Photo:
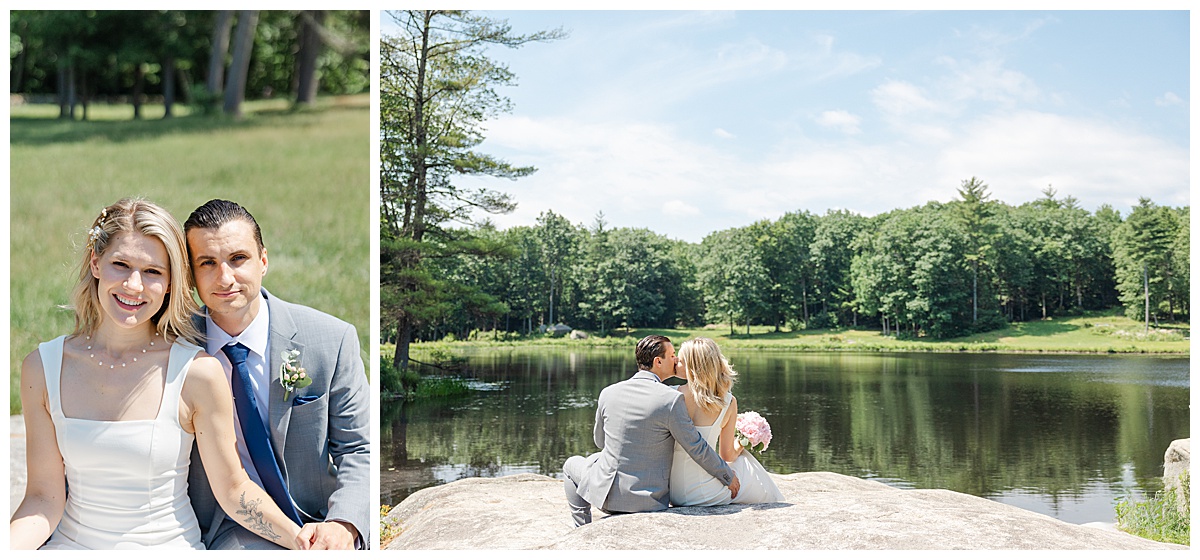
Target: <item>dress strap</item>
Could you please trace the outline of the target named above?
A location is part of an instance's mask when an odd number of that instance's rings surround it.
[[[200,347],[178,340],[171,345],[162,399],[158,418],[165,418],[177,423],[180,398],[186,375],[196,354],[200,351]]]
[[[713,426],[719,426],[723,425],[723,420],[729,408],[732,401],[732,393],[727,392],[725,396],[725,404],[723,408],[714,422]]]
[[[67,335],[62,335],[50,341],[40,343],[38,348],[46,384],[47,396],[52,417],[56,419],[63,417],[60,389],[61,385],[61,369],[63,358],[64,342]]]

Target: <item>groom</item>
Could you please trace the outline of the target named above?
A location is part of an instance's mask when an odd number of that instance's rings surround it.
[[[706,471],[729,487],[732,497],[737,495],[740,484],[735,474],[698,432],[688,415],[682,394],[661,382],[674,375],[676,362],[673,346],[666,336],[650,335],[639,341],[634,352],[640,370],[629,379],[606,387],[599,395],[593,439],[601,451],[587,457],[575,456],[568,458],[564,465],[564,488],[575,526],[591,523],[591,505],[609,513],[628,513],[663,510],[669,507],[669,481],[674,448],[676,441]]]
[[[312,549],[365,549],[372,520],[370,509],[369,392],[354,326],[310,308],[283,301],[260,287],[269,265],[259,226],[250,213],[237,203],[213,199],[195,210],[184,225],[197,293],[205,305],[193,321],[206,338],[206,351],[222,363],[234,389],[238,451],[247,474],[270,494],[280,508],[303,527],[300,537],[311,542]],[[207,549],[276,549],[280,548],[241,527],[216,503],[197,451],[193,449],[188,491],[199,521]],[[280,382],[285,353],[290,351],[312,384],[294,383],[286,389]]]

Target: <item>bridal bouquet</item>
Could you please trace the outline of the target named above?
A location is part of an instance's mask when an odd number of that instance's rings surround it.
[[[735,437],[743,447],[752,451],[761,452],[766,450],[772,438],[771,428],[767,420],[755,411],[748,411],[737,415]]]

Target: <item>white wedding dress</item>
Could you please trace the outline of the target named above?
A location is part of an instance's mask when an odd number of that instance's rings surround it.
[[[737,498],[731,500],[728,487],[699,466],[677,442],[674,453],[669,485],[670,504],[676,506],[713,506],[734,503],[741,504],[779,502],[784,501],[784,497],[765,469],[745,448],[734,461],[728,463],[739,479],[740,489]],[[711,448],[719,450],[717,443],[723,421],[732,400],[732,393],[726,393],[725,404],[714,423],[708,426],[697,426],[698,430]]]
[[[162,399],[156,419],[124,421],[100,421],[65,417],[61,405],[60,378],[64,336],[38,345],[46,379],[47,394],[59,449],[63,458],[68,491],[62,519],[50,539],[41,549],[129,549],[155,547],[203,549],[198,521],[187,495],[187,478],[194,435],[184,431],[178,420],[180,394],[187,371],[199,347],[177,341],[171,347]]]

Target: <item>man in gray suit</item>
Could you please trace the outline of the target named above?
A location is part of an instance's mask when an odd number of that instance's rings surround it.
[[[366,548],[372,518],[370,510],[369,391],[354,326],[317,310],[279,300],[260,286],[269,265],[259,226],[250,213],[236,203],[213,199],[195,210],[184,224],[196,288],[205,306],[193,321],[206,337],[206,351],[220,360],[233,385],[238,450],[247,472],[302,529],[300,537],[309,541],[313,550]],[[204,542],[209,549],[275,549],[280,548],[239,526],[215,503],[198,453],[194,448],[189,476],[189,495],[200,522]],[[310,385],[300,380],[280,382],[285,361],[303,368]]]
[[[676,359],[673,346],[667,337],[651,334],[637,343],[635,355],[640,370],[629,379],[606,387],[599,395],[593,439],[601,451],[587,457],[575,456],[568,458],[564,465],[564,488],[575,526],[591,523],[591,505],[609,513],[628,513],[663,510],[669,507],[669,480],[674,447],[676,441],[703,468],[730,488],[732,497],[737,495],[741,484],[732,470],[705,441],[690,419],[681,393],[661,382],[675,374]]]

